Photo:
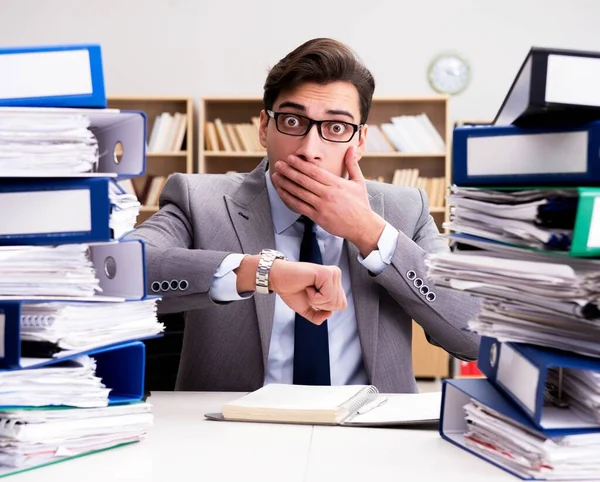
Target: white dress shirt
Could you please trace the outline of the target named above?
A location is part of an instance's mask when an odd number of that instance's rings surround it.
[[[343,238],[332,235],[315,224],[316,237],[320,248],[324,265],[334,265],[340,267],[342,274],[342,284],[348,303],[347,309],[334,312],[327,322],[329,341],[331,385],[364,384],[369,383],[364,369],[352,294],[348,261]],[[274,319],[264,383],[293,383],[294,333],[295,313],[276,295]],[[275,234],[275,249],[281,252],[291,261],[298,261],[304,226],[299,219],[300,215],[292,211],[282,202],[271,181],[268,170],[265,174]],[[232,271],[239,266],[245,254],[231,254],[226,257],[219,266],[212,280],[209,295],[213,300],[224,302],[244,299],[254,295],[254,293],[238,295],[236,285],[238,276]],[[389,265],[397,243],[398,231],[387,223],[378,243],[378,250],[374,250],[367,258],[358,255],[359,262],[372,273],[379,274]]]

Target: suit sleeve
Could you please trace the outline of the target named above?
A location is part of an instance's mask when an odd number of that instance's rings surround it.
[[[215,306],[219,304],[210,297],[209,292],[215,274],[222,261],[231,253],[218,251],[194,249],[192,219],[189,188],[185,175],[174,174],[169,177],[160,196],[160,210],[124,238],[129,239],[140,239],[145,242],[146,252],[147,292],[163,297],[158,305],[159,313],[181,312]],[[163,281],[177,281],[178,289],[156,289]]]
[[[480,301],[468,294],[445,289],[439,289],[427,278],[426,257],[430,253],[449,251],[448,244],[440,234],[434,221],[427,208],[427,198],[423,191],[419,189],[422,205],[422,211],[417,223],[415,234],[413,240],[401,231],[398,232],[397,244],[390,264],[374,278],[424,330],[429,342],[441,347],[459,359],[474,360],[478,356],[479,336],[465,330],[468,321],[473,318],[480,308]]]

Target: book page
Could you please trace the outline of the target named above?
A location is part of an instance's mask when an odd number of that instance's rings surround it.
[[[261,408],[285,410],[335,410],[366,387],[365,385],[331,386],[312,386],[277,384],[269,384],[251,393],[231,402],[225,405],[232,407]]]
[[[413,423],[434,421],[439,419],[441,407],[441,392],[429,392],[431,393],[386,394],[387,401],[372,410],[365,413],[361,413],[341,424],[344,425],[389,425],[407,423]]]

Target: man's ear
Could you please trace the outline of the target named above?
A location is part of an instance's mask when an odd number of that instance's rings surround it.
[[[364,124],[360,129],[358,132],[360,134],[359,139],[358,146],[357,144],[356,154],[359,161],[362,157],[365,150],[366,144],[366,138],[368,131],[368,125]]]
[[[260,113],[259,137],[259,141],[262,147],[266,148],[267,144],[266,145],[267,137],[267,129],[269,120],[269,116],[263,108]]]

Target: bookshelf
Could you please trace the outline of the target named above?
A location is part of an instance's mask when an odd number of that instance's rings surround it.
[[[375,134],[379,141],[369,143],[360,164],[364,177],[390,183],[394,182],[415,186],[419,178],[438,179],[436,195],[429,194],[431,186],[419,185],[428,191],[430,199],[430,211],[440,230],[448,215],[444,199],[445,187],[450,183],[450,128],[447,96],[436,95],[412,97],[374,97],[368,123],[370,127],[393,123],[390,119],[402,116],[410,117],[413,126],[416,117],[425,114],[443,142],[441,147],[419,134],[423,141],[419,146],[413,143],[409,146],[413,152],[400,152],[397,145],[379,128],[372,129],[369,138],[374,130],[379,130],[383,136]],[[240,149],[245,133],[239,134],[236,125],[253,125],[253,118],[259,117],[263,99],[259,96],[209,96],[200,100],[198,147],[199,173],[225,173],[229,171],[250,172],[265,155],[264,150],[246,139],[245,143],[250,149]],[[420,326],[413,322],[413,368],[416,377],[422,378],[450,376],[450,358],[445,351],[428,343]],[[235,134],[238,138],[236,144],[230,138],[227,147],[219,135],[224,131],[229,136],[232,128],[227,125],[233,125]],[[404,124],[405,129],[399,135],[398,143],[415,132]],[[221,128],[220,133],[215,124],[220,121]],[[253,134],[257,136],[257,127]]]
[[[144,111],[147,117],[147,130],[146,171],[144,175],[134,179],[133,184],[136,194],[142,205],[137,222],[138,226],[158,210],[158,196],[169,174],[177,172],[184,173],[194,173],[193,149],[195,148],[193,118],[194,114],[192,97],[174,96],[108,96],[108,107],[124,110],[139,110]]]

